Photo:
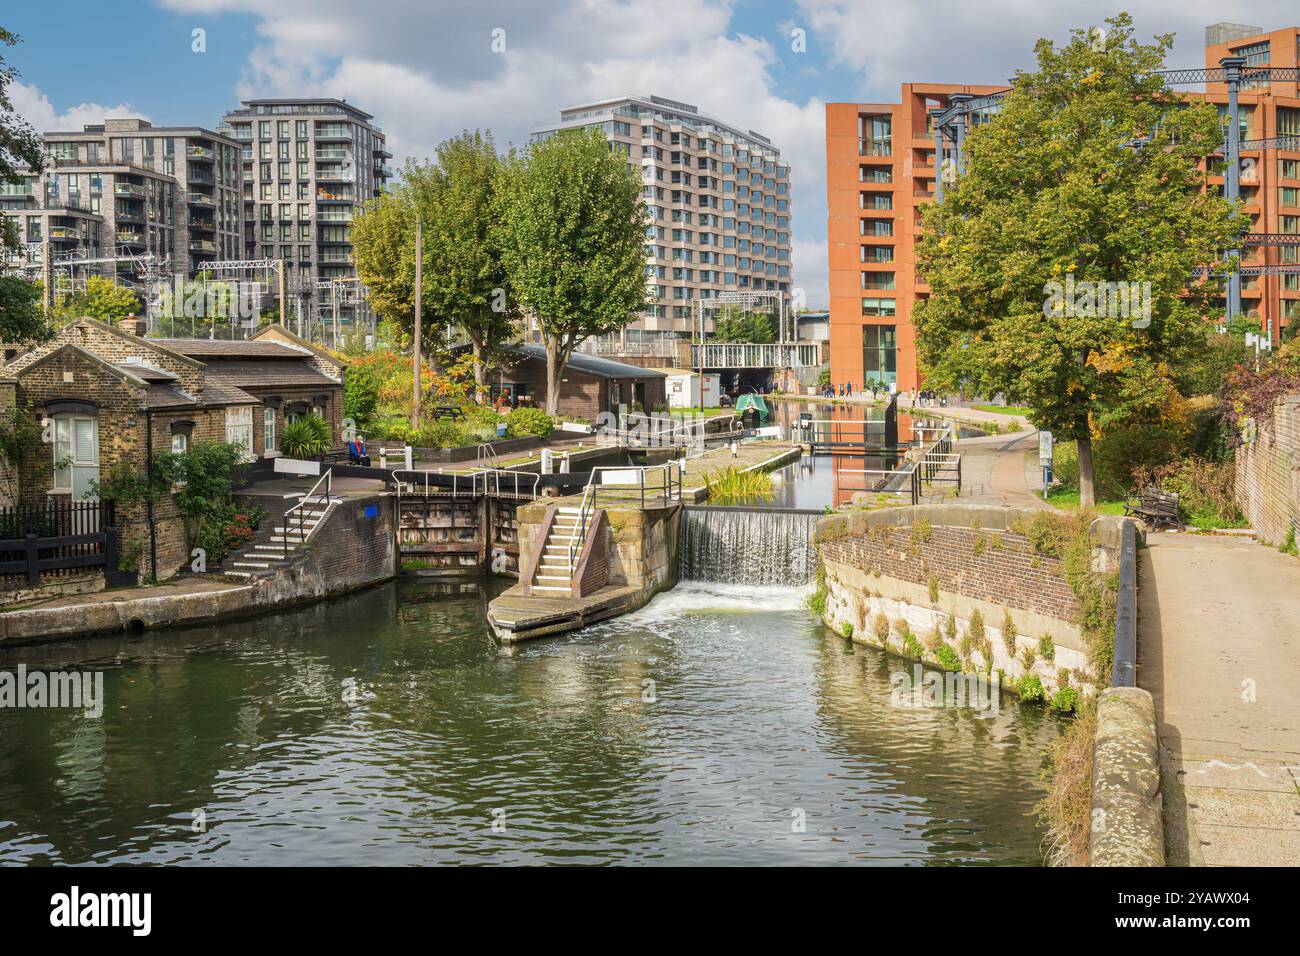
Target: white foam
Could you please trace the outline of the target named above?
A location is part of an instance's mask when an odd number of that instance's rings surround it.
[[[812,586],[799,587],[691,581],[682,581],[672,590],[659,594],[643,608],[619,620],[630,624],[641,625],[666,622],[689,615],[722,611],[741,613],[768,613],[804,610]]]

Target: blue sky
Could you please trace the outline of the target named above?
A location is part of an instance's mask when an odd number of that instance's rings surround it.
[[[42,130],[75,128],[108,115],[143,115],[156,123],[212,125],[243,96],[340,96],[372,113],[387,133],[399,168],[405,156],[426,157],[437,142],[466,128],[492,129],[500,144],[523,141],[529,128],[550,120],[565,105],[619,93],[654,93],[695,104],[709,114],[768,135],[792,163],[795,282],[811,306],[825,303],[826,220],[823,118],[826,101],[896,101],[901,81],[999,83],[1030,61],[1034,41],[1042,35],[1065,40],[1070,26],[1091,27],[1122,8],[1132,13],[1140,36],[1169,32],[1178,35],[1170,66],[1202,66],[1204,25],[1225,20],[1275,29],[1300,22],[1295,0],[1145,0],[1100,9],[1092,0],[660,0],[250,0],[65,0],[59,3],[25,0],[0,10],[0,24],[21,35],[24,43],[3,53],[22,73],[12,95],[18,110]],[[192,52],[191,32],[198,27],[206,32],[206,53]],[[492,49],[493,30],[504,31],[505,49]],[[793,30],[804,30],[805,50],[794,50]]]

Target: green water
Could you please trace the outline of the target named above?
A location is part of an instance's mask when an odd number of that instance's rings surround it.
[[[1029,813],[1039,795],[1042,754],[1062,728],[1055,719],[1004,698],[1000,714],[985,718],[963,709],[907,709],[890,705],[890,672],[904,665],[825,630],[792,590],[685,584],[632,616],[584,632],[507,649],[495,643],[485,625],[486,588],[403,582],[289,613],[214,626],[0,651],[0,668],[103,669],[107,704],[99,720],[66,710],[0,710],[0,863],[415,864],[445,862],[753,864],[1040,863],[1040,835]]]

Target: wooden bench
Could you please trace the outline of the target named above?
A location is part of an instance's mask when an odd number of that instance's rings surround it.
[[[435,407],[435,418],[440,419],[446,418],[451,419],[459,419],[465,417],[461,408],[456,406],[440,405]]]
[[[1130,496],[1126,501],[1124,511],[1125,516],[1133,516],[1141,518],[1151,530],[1159,530],[1162,525],[1172,528],[1182,528],[1182,523],[1179,505],[1179,497],[1176,493],[1164,492],[1157,488],[1148,486],[1137,496]]]

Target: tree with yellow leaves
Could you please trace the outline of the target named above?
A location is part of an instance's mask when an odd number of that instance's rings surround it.
[[[926,209],[916,259],[932,294],[914,309],[919,358],[931,384],[997,395],[1032,408],[1031,422],[1079,445],[1081,504],[1095,504],[1091,441],[1114,427],[1158,419],[1176,381],[1178,360],[1204,344],[1207,318],[1220,312],[1221,280],[1193,280],[1197,268],[1220,261],[1247,220],[1212,187],[1199,164],[1220,145],[1224,134],[1215,106],[1170,94],[1159,76],[1173,36],[1157,36],[1150,45],[1135,41],[1129,16],[1122,14],[1108,21],[1108,31],[1076,30],[1060,49],[1046,38],[1036,44],[1037,70],[1019,73],[999,115],[973,128],[966,140],[966,171],[945,191],[943,202]]]

